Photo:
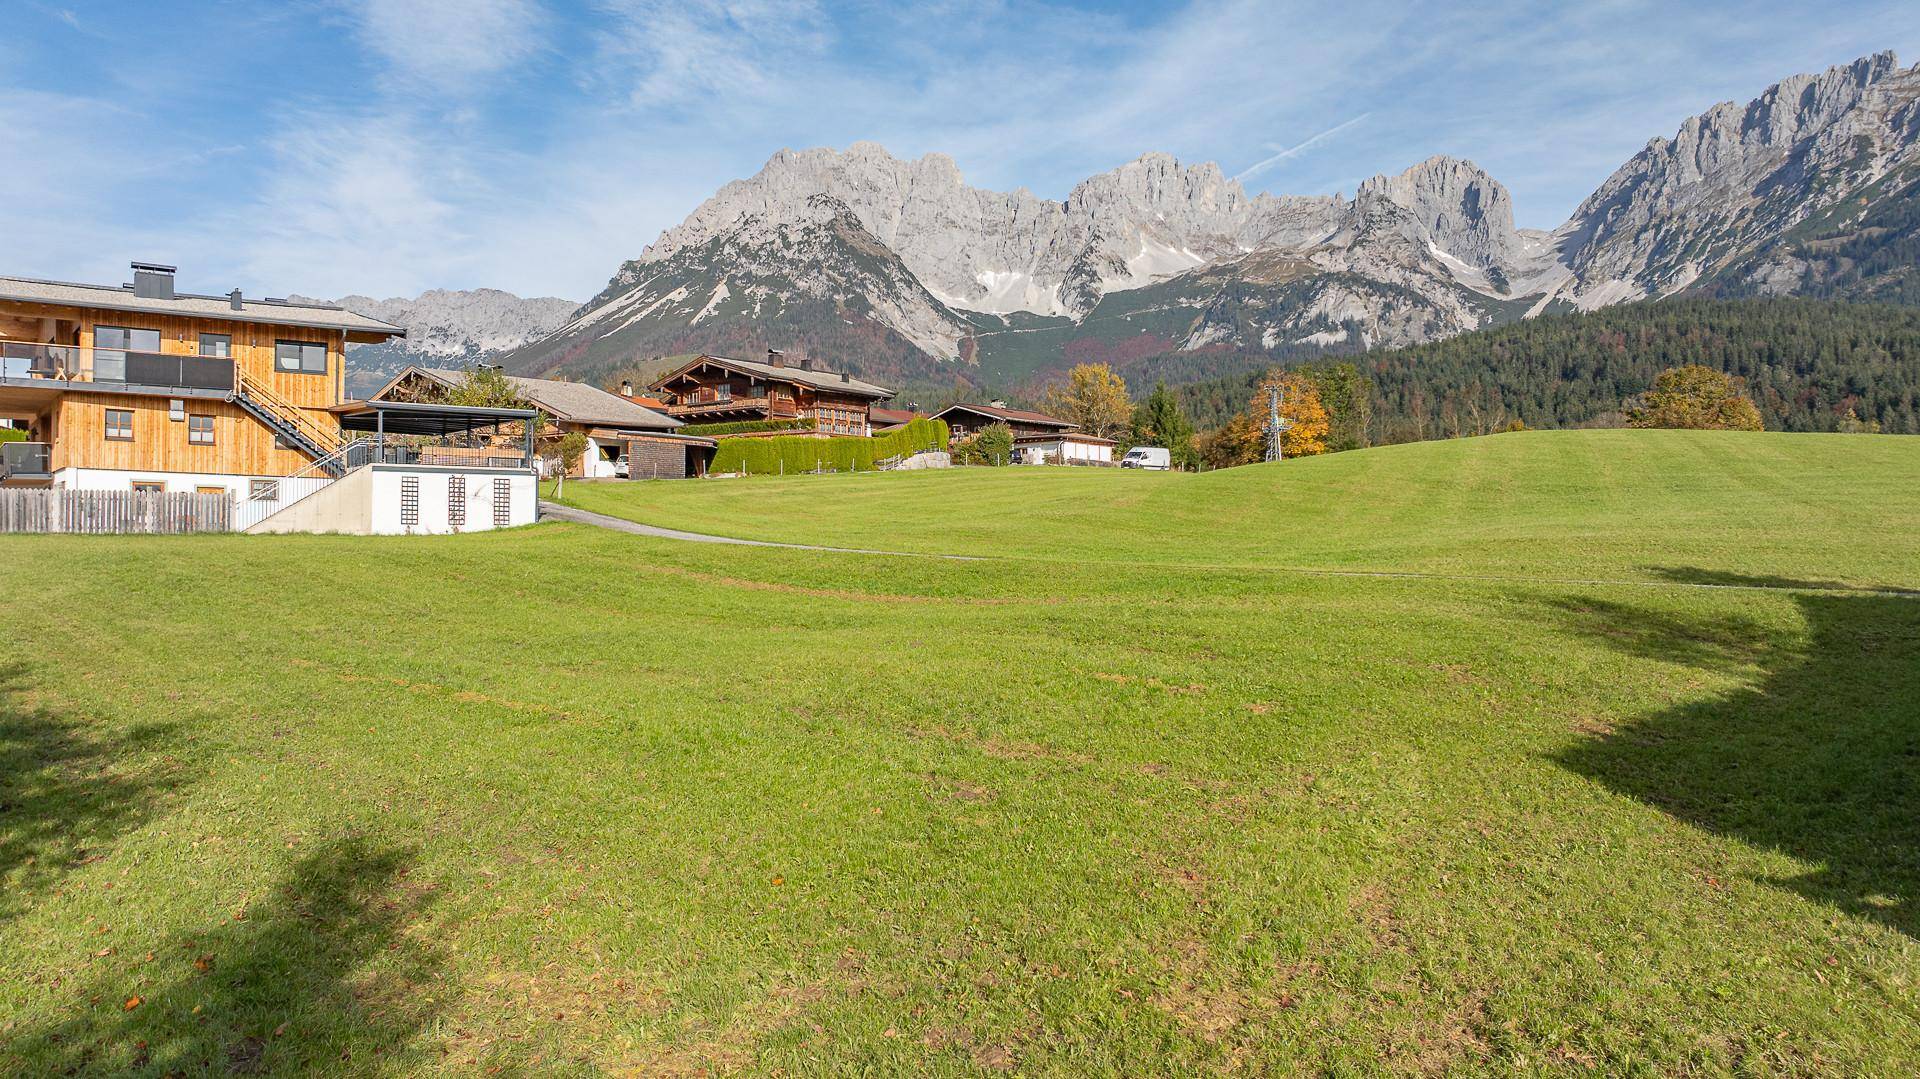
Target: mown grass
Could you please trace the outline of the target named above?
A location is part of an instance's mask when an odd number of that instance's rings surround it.
[[[1910,1074],[1919,1061],[1920,795],[1920,602],[1889,592],[1920,583],[1902,528],[1920,516],[1914,454],[1896,439],[1763,437],[1740,443],[1609,434],[1466,442],[1191,478],[1007,470],[927,477],[569,487],[569,496],[685,527],[882,547],[1023,553],[974,563],[684,544],[563,525],[448,539],[11,537],[0,543],[0,600],[15,631],[0,716],[0,1072],[754,1073],[1687,1072]],[[1287,565],[1433,570],[1590,582],[1338,577],[1285,571]],[[784,528],[752,504],[805,497]],[[1012,509],[1043,522],[1033,530],[988,519]]]

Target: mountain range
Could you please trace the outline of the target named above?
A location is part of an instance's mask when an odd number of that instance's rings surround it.
[[[970,187],[945,155],[901,161],[876,144],[776,153],[754,177],[729,183],[620,269],[597,296],[561,314],[565,301],[530,301],[489,314],[500,334],[465,333],[454,306],[416,301],[447,327],[427,341],[483,351],[502,341],[509,370],[605,380],[660,356],[704,350],[749,354],[777,346],[865,375],[913,384],[1021,387],[1087,358],[1108,361],[1133,378],[1187,378],[1304,354],[1426,342],[1525,317],[1674,295],[1810,295],[1920,303],[1920,66],[1903,70],[1890,52],[1784,80],[1745,105],[1722,103],[1645,145],[1552,232],[1516,228],[1508,190],[1471,161],[1441,156],[1361,183],[1352,197],[1251,195],[1212,163],[1187,165],[1156,152],[1079,183],[1063,200]]]

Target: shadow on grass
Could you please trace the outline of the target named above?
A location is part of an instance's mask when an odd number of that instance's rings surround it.
[[[1563,765],[1700,827],[1785,853],[1820,868],[1770,883],[1912,935],[1920,935],[1920,597],[1854,592],[1809,591],[1794,597],[1805,619],[1804,638],[1782,640],[1777,631],[1740,617],[1692,619],[1624,604],[1570,598],[1552,606],[1564,623],[1631,653],[1708,668],[1758,667],[1761,676],[1751,688],[1643,717],[1560,755]],[[1820,589],[1819,583],[1713,574],[1713,583]],[[1699,570],[1674,570],[1669,579],[1700,581]]]
[[[430,1063],[406,1056],[412,1037],[438,1013],[440,959],[433,949],[407,934],[431,900],[427,890],[409,884],[410,853],[356,836],[330,842],[294,863],[269,899],[171,941],[150,960],[100,977],[79,992],[74,1007],[57,1023],[15,1036],[7,1051],[22,1074],[325,1074],[410,1069]]]
[[[161,724],[141,725],[124,734],[100,733],[74,718],[33,703],[27,669],[18,664],[0,667],[0,921],[13,918],[73,869],[103,855],[114,840],[149,820],[158,800],[177,784],[172,774],[144,761],[171,740],[172,728]]]

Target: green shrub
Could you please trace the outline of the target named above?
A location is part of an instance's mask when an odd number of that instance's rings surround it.
[[[854,436],[826,438],[786,437],[720,440],[711,470],[716,473],[782,474],[821,471],[873,471],[879,461],[924,451],[945,449],[950,435],[946,422],[922,418],[913,421],[899,429],[872,438]]]
[[[955,464],[1003,466],[1009,463],[1013,449],[1013,435],[1010,427],[1004,423],[993,423],[954,446]]]
[[[0,443],[19,441],[27,441],[28,432],[19,428],[0,427]]]
[[[738,421],[731,422],[687,425],[677,429],[675,433],[702,436],[717,436],[774,431],[801,431],[814,429],[816,422],[812,417],[783,420]]]

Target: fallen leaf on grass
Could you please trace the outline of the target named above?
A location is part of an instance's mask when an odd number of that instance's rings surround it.
[[[130,1011],[138,1007],[142,1002],[142,998],[136,995],[127,999],[123,1006],[123,1010]]]

